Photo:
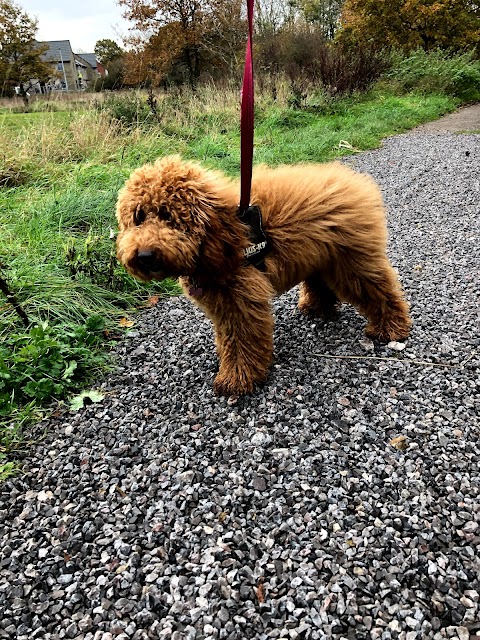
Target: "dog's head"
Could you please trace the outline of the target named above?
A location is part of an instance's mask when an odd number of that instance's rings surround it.
[[[192,275],[196,270],[205,237],[218,222],[218,212],[225,207],[226,189],[228,181],[218,174],[206,170],[196,163],[182,161],[179,156],[170,156],[157,161],[152,165],[146,165],[134,171],[120,192],[117,203],[117,218],[119,226],[119,234],[117,240],[117,257],[132,275],[143,281]]]

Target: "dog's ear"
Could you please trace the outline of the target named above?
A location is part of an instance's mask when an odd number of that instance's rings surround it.
[[[198,265],[203,273],[211,273],[213,279],[222,278],[227,278],[237,271],[238,267],[243,261],[243,251],[248,243],[246,237],[242,234],[236,218],[236,209],[217,199],[209,202],[210,214],[204,225],[204,234],[202,240],[202,249]]]
[[[157,160],[154,166],[156,174],[155,183],[155,191],[161,204],[158,211],[167,211],[172,222],[189,231],[196,232],[201,232],[207,224],[210,217],[214,215],[215,203],[215,187],[210,172],[197,163],[184,161],[177,154]],[[161,219],[166,217],[160,215]]]

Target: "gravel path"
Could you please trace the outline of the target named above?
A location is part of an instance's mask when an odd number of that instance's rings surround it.
[[[480,637],[479,377],[480,227],[480,135],[408,134],[388,139],[381,150],[361,154],[347,161],[377,177],[389,209],[390,253],[412,305],[414,331],[403,352],[376,345],[363,338],[364,320],[347,306],[333,324],[304,319],[295,309],[296,291],[276,300],[276,360],[268,383],[254,395],[237,401],[214,398],[211,388],[216,366],[211,328],[203,316],[182,298],[166,300],[144,315],[127,341],[118,348],[120,368],[102,387],[108,393],[103,403],[44,422],[49,436],[29,454],[25,474],[0,486],[0,638],[23,640],[46,639],[120,640],[149,638],[262,640],[267,638],[356,639],[469,639]]]

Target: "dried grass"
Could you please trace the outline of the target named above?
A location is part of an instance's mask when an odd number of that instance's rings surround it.
[[[92,111],[76,114],[65,121],[59,121],[53,114],[32,126],[4,129],[0,130],[0,185],[2,175],[6,176],[2,186],[15,186],[24,182],[17,179],[15,184],[14,175],[28,174],[25,168],[32,165],[39,166],[53,163],[78,162],[94,157],[101,162],[118,150],[122,129],[117,125],[109,121],[105,114]]]

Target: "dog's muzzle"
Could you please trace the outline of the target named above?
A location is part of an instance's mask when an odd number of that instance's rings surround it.
[[[148,249],[141,249],[136,252],[135,262],[138,269],[141,273],[148,277],[160,280],[166,278],[167,276],[164,265],[159,260],[155,251]]]

